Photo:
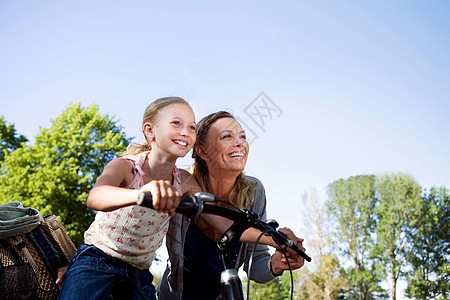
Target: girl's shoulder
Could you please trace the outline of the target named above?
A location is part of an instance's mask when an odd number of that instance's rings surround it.
[[[132,168],[132,164],[126,159],[119,157],[117,158],[115,158],[109,162],[108,163],[105,168],[106,169],[110,169],[120,171],[127,171],[131,169]]]
[[[138,164],[138,165],[142,165],[144,163],[147,156],[150,152],[149,151],[145,151],[137,154],[132,155],[128,155],[120,157],[121,158],[126,160],[130,160]]]
[[[108,184],[120,186],[125,186],[127,182],[133,179],[132,169],[133,167],[131,163],[127,160],[119,158],[115,158],[108,163],[103,170],[102,174],[96,182],[104,182]]]
[[[138,173],[142,176],[144,175],[143,166],[147,157],[150,152],[146,151],[147,152],[142,152],[138,154],[134,155],[129,155],[121,157],[119,158],[121,159],[128,162],[129,163],[131,162],[130,166],[131,165],[133,169],[133,174],[135,177]]]

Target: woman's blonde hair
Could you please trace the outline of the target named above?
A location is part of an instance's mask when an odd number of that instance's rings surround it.
[[[196,127],[197,139],[195,144],[194,144],[192,156],[195,160],[193,165],[191,168],[191,172],[194,177],[203,191],[210,192],[208,186],[208,178],[209,172],[206,163],[196,151],[196,147],[200,145],[204,146],[206,144],[208,132],[212,124],[214,124],[218,119],[227,118],[235,119],[231,114],[225,111],[220,111],[209,115],[200,120]],[[253,183],[241,172],[236,179],[234,186],[230,194],[228,201],[236,205],[241,208],[246,208],[248,205],[253,203],[254,197],[254,191],[256,187],[256,183]]]
[[[142,129],[144,133],[144,124],[149,123],[154,123],[158,120],[159,112],[164,108],[172,104],[176,104],[177,103],[186,105],[190,107],[187,101],[182,98],[178,97],[164,97],[166,98],[161,98],[154,101],[147,107],[144,113],[142,124]],[[125,156],[130,155],[134,155],[151,150],[151,146],[150,142],[146,137],[146,142],[140,143],[141,144],[134,143],[129,145],[127,149],[122,155]]]

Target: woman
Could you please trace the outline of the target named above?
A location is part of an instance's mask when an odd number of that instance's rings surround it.
[[[261,182],[257,179],[243,174],[249,150],[249,146],[246,140],[245,133],[239,123],[227,112],[222,111],[210,115],[201,120],[197,126],[197,140],[194,146],[193,157],[195,161],[191,172],[202,190],[213,194],[222,199],[229,201],[242,208],[247,208],[256,212],[261,219],[266,219],[266,200],[264,188]],[[200,218],[193,222],[178,213],[171,221],[166,242],[169,254],[169,262],[158,289],[159,299],[216,299],[220,294],[220,278],[221,266],[215,241],[220,237],[219,233]],[[254,255],[249,278],[257,282],[264,283],[273,279],[289,268],[285,258],[278,250],[271,258],[267,246],[258,245]],[[254,244],[240,243],[234,251],[234,261],[236,270],[244,264],[244,270],[248,272],[249,261]],[[293,269],[300,268],[304,263],[303,259],[292,250],[287,250],[289,262]],[[302,249],[302,239],[298,239],[289,229],[285,228],[281,230]]]

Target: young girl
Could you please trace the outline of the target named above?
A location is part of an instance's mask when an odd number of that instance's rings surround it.
[[[177,158],[185,156],[196,141],[195,126],[195,116],[189,104],[181,98],[171,97],[156,100],[147,107],[143,120],[143,130],[147,143],[131,147],[122,158],[115,159],[108,164],[88,195],[87,206],[98,211],[94,221],[86,232],[84,242],[73,257],[68,267],[68,271],[59,298],[64,299],[107,299],[116,285],[120,283],[120,296],[129,299],[156,299],[154,286],[152,284],[153,277],[149,271],[149,267],[156,256],[155,252],[160,246],[167,230],[170,217],[174,215],[180,199],[181,192],[189,192],[189,184],[182,185],[190,175],[187,171],[177,169],[175,163]],[[153,197],[154,210],[135,205],[138,195],[142,191],[150,192]]]

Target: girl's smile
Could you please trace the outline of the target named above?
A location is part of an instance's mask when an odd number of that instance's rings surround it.
[[[176,158],[185,156],[195,143],[196,138],[195,127],[196,129],[195,116],[191,108],[187,105],[180,103],[176,103],[165,107],[159,112],[158,118],[154,124],[148,123],[144,126],[146,134],[152,146],[152,152],[164,153],[175,157]]]

